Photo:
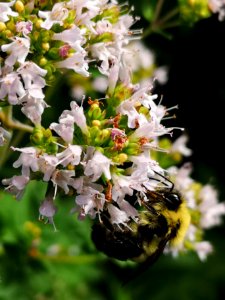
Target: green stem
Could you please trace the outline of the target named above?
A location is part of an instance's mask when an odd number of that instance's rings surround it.
[[[156,32],[160,30],[161,29],[169,28],[172,27],[176,27],[174,26],[169,25],[177,22],[178,25],[178,21],[171,22],[165,23],[168,21],[175,17],[175,16],[179,14],[179,8],[176,8],[170,11],[164,16],[160,19],[158,19],[160,10],[156,14],[157,18],[155,18],[155,16],[153,21],[147,30],[144,31],[143,38],[147,37],[148,36],[153,32]],[[160,9],[161,11],[161,7],[162,3],[160,3]]]
[[[155,11],[154,17],[152,23],[158,22],[157,21],[160,15],[164,2],[164,0],[158,0]]]
[[[5,144],[3,145],[5,146],[0,147],[0,169],[3,166],[6,160],[6,158],[9,154],[10,151],[9,150],[10,141],[12,140],[8,139],[7,139]]]
[[[41,254],[40,255],[39,253],[38,258],[49,261],[57,263],[61,263],[76,264],[86,264],[94,262],[99,260],[99,256],[95,255],[82,255],[74,256],[62,255],[52,256]]]
[[[33,132],[33,127],[12,119],[12,106],[8,107],[8,111],[6,112],[0,112],[0,120],[4,125],[4,127],[7,131],[7,129],[16,130],[20,130],[31,133]]]
[[[17,134],[13,143],[15,145],[17,145],[22,138],[25,132],[33,133],[33,127],[15,120],[13,120],[13,115],[12,106],[8,106],[3,108],[0,112],[0,121],[3,125],[4,129],[5,129],[11,133],[11,137],[13,135],[13,131],[15,130],[19,130],[19,133]],[[3,147],[1,147],[0,152],[0,166],[2,167],[7,160],[11,154],[11,151],[9,151],[9,147],[11,142],[11,138],[9,139],[8,139]]]
[[[180,25],[180,22],[179,21],[175,21],[173,22],[169,22],[160,27],[160,29],[166,29],[176,27]]]
[[[179,14],[180,11],[179,8],[176,8],[170,11],[158,21],[158,25],[163,24],[167,21],[171,19],[178,14]]]

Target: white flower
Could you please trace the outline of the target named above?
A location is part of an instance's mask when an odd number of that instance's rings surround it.
[[[124,101],[117,107],[116,112],[121,114],[122,115],[126,115],[128,118],[128,127],[131,128],[135,128],[138,126],[136,125],[142,123],[147,123],[147,119],[146,118],[143,114],[139,114],[135,107],[136,101],[136,99],[129,99]]]
[[[201,200],[200,204],[199,205],[199,209],[201,213],[201,217],[200,224],[202,228],[208,228],[221,224],[222,220],[222,216],[224,216],[225,214],[225,203],[218,203],[218,195],[216,190],[210,185],[205,185],[201,190],[199,196]]]
[[[17,148],[11,147],[12,150],[21,152],[21,154],[18,159],[18,160],[13,163],[13,167],[17,168],[21,166],[22,166],[22,175],[29,177],[30,175],[30,170],[32,170],[34,172],[38,171],[37,154],[37,152],[35,148],[33,147]]]
[[[72,143],[74,130],[74,124],[76,124],[81,130],[85,135],[88,134],[88,128],[86,122],[86,118],[83,109],[83,107],[79,107],[77,103],[74,101],[70,102],[71,111],[65,109],[59,118],[59,124],[57,123],[53,123],[50,125],[50,129],[54,130],[57,134],[63,138],[67,143]]]
[[[42,78],[47,74],[46,70],[41,68],[36,64],[30,61],[29,61],[22,64],[21,65],[17,70],[17,71],[21,76],[23,80],[25,89],[29,91],[30,89],[30,95],[33,97],[41,98],[42,95],[41,89],[45,87],[46,83],[44,79]],[[36,90],[40,90],[38,93],[32,94],[32,90]]]
[[[21,22],[17,22],[16,25],[16,31],[20,33],[24,33],[23,34],[25,37],[32,31],[33,27],[33,23],[30,21],[24,22],[26,21],[19,21]]]
[[[74,125],[74,119],[71,115],[67,115],[67,116],[60,120],[60,124],[53,122],[55,123],[51,123],[50,128],[49,126],[50,129],[55,131],[65,142],[70,143],[71,143],[73,139]]]
[[[17,61],[22,64],[24,63],[27,56],[29,52],[30,46],[30,40],[27,38],[25,38],[15,37],[12,43],[3,45],[1,47],[2,51],[5,52],[10,53],[10,55],[6,58],[5,63],[5,64],[9,66],[13,66],[16,62]]]
[[[75,175],[75,171],[71,170],[62,170],[56,169],[53,173],[51,177],[51,181],[52,181],[55,188],[55,196],[57,191],[57,186],[61,187],[64,190],[65,194],[68,194],[69,190],[69,185],[72,186],[74,181],[74,179],[70,177],[76,176]]]
[[[67,149],[62,152],[57,154],[57,157],[59,160],[58,164],[60,164],[64,166],[65,167],[70,164],[73,165],[78,165],[80,162],[82,150],[82,147],[75,145],[68,145]]]
[[[67,3],[67,7],[76,11],[76,18],[75,23],[85,25],[88,27],[93,27],[91,26],[93,22],[90,20],[92,19],[96,16],[97,16],[100,10],[100,6],[99,8],[100,1],[98,0],[72,0],[68,2]]]
[[[100,76],[96,77],[93,81],[92,85],[93,85],[94,90],[98,91],[102,93],[105,93],[106,89],[107,91],[108,83],[107,78],[103,76]]]
[[[52,224],[56,232],[56,228],[54,222],[53,217],[57,211],[57,207],[54,204],[53,197],[51,196],[47,196],[41,204],[39,208],[40,217],[46,217],[49,223]]]
[[[18,13],[11,10],[13,9],[9,8],[14,5],[15,1],[13,1],[6,3],[2,3],[1,1],[0,6],[0,22],[6,23],[9,19],[8,15],[9,16],[16,17],[18,16]]]
[[[208,0],[208,5],[210,9],[211,9],[213,13],[218,13],[219,15],[219,21],[223,21],[225,18],[225,1],[223,0]]]
[[[185,163],[182,167],[178,169],[175,167],[168,169],[168,172],[173,175],[175,175],[174,183],[176,188],[179,190],[184,190],[182,191],[189,189],[192,183],[194,182],[190,175],[192,171],[192,165],[189,163]]]
[[[128,224],[126,224],[129,220],[129,218],[125,211],[123,211],[118,208],[112,204],[108,204],[108,206],[107,206],[110,217],[110,222],[111,224],[115,224],[119,226],[119,224],[122,224],[126,226]]]
[[[69,13],[67,8],[66,7],[65,2],[60,2],[62,3],[57,3],[53,6],[52,11],[39,11],[39,13],[38,13],[40,18],[44,18],[45,20],[41,25],[41,27],[46,29],[48,30],[55,24],[63,25],[63,21],[67,18]]]
[[[71,115],[72,115],[74,119],[74,123],[78,126],[85,135],[88,134],[88,129],[86,121],[86,119],[82,105],[81,107],[74,101],[72,101],[70,105],[71,107]]]
[[[3,185],[7,185],[9,186],[5,188],[7,191],[16,196],[17,201],[18,200],[22,197],[24,190],[30,179],[29,177],[22,175],[18,176],[14,176],[11,178],[7,179],[3,179],[2,181]]]
[[[170,152],[178,152],[182,154],[184,156],[190,156],[192,154],[192,150],[188,148],[187,148],[186,144],[188,140],[188,137],[186,135],[182,135],[174,141],[170,150]]]
[[[3,100],[7,95],[8,97],[7,98],[8,102],[12,105],[18,104],[19,98],[25,95],[25,91],[22,83],[20,80],[19,76],[16,72],[12,72],[8,74],[0,79],[0,99]]]
[[[213,252],[213,248],[211,244],[210,243],[206,241],[201,241],[203,242],[198,242],[194,243],[194,247],[201,261],[205,261],[208,255],[209,254]]]
[[[0,125],[0,147],[4,145],[5,141],[8,139],[10,139],[11,135],[11,134],[2,127]]]
[[[87,176],[91,176],[93,182],[97,180],[104,174],[104,175],[107,180],[111,179],[110,167],[111,161],[110,159],[109,159],[99,151],[95,151],[92,157],[88,160],[84,170],[84,174]]]
[[[85,187],[81,195],[76,196],[76,204],[81,207],[80,216],[80,218],[82,218],[86,216],[88,214],[92,217],[94,218],[96,215],[96,213],[98,213],[103,210],[103,209],[105,202],[105,195],[97,190],[89,186],[90,187]]]
[[[37,98],[33,97],[28,93],[23,97],[21,98],[19,103],[23,106],[21,110],[34,124],[40,124],[41,122],[41,117],[43,113],[45,108],[48,106],[45,101],[41,98]]]
[[[112,198],[115,202],[119,202],[125,199],[125,195],[129,195],[132,196],[133,194],[133,190],[131,187],[131,177],[129,176],[112,174],[113,187],[112,188]]]
[[[84,34],[84,30],[82,30],[78,27],[74,25],[71,29],[65,30],[59,33],[55,33],[52,38],[54,40],[59,40],[69,44],[71,47],[72,48],[79,52],[80,52],[85,55],[86,55],[86,51],[80,46],[84,44],[86,40],[83,35]]]
[[[126,213],[127,217],[130,217],[134,219],[138,216],[138,211],[127,201],[125,200],[123,200],[118,203],[118,204],[120,208],[120,210],[124,211]]]
[[[45,181],[49,181],[53,173],[56,169],[56,167],[58,163],[58,159],[57,157],[53,155],[49,155],[45,153],[43,155],[39,156],[38,161],[38,165],[39,169],[44,175],[43,180]]]
[[[123,201],[126,195],[132,196],[134,190],[137,191],[144,192],[145,190],[144,183],[148,181],[147,172],[145,169],[143,173],[141,169],[131,169],[131,176],[112,174],[113,187],[112,188],[112,199],[116,202],[121,203],[122,199]]]
[[[85,60],[84,58],[86,54],[87,53],[76,52],[69,57],[62,61],[55,63],[56,67],[60,68],[71,69],[75,71],[75,72],[84,76],[87,77],[89,76],[88,68],[88,64]]]
[[[109,62],[111,62],[114,58],[114,57],[104,43],[96,43],[90,47],[91,52],[93,57],[98,59],[101,63],[101,64],[98,68],[101,73],[107,76],[109,75],[109,66],[110,66]]]

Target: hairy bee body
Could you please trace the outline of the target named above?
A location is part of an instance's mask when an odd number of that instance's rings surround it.
[[[156,191],[158,192],[148,191],[147,196],[147,201],[142,200],[142,205],[143,209],[139,212],[138,220],[131,220],[122,229],[117,225],[110,223],[106,212],[102,214],[102,222],[94,224],[92,231],[92,237],[97,249],[109,256],[121,260],[131,260],[139,262],[144,262],[148,260],[149,263],[153,263],[160,255],[163,251],[167,243],[175,246],[182,242],[190,222],[190,216],[185,204],[179,195],[170,191]]]

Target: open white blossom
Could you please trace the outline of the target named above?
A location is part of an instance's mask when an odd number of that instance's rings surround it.
[[[208,0],[208,4],[210,9],[211,9],[213,13],[218,13],[218,17],[220,21],[223,21],[225,18],[225,1],[223,0]]]
[[[46,29],[48,30],[55,24],[63,25],[63,21],[68,17],[69,12],[67,8],[66,7],[66,3],[64,2],[60,2],[62,3],[57,3],[53,5],[52,11],[39,11],[39,16],[40,18],[44,18],[45,20],[46,21],[42,22],[41,27]]]
[[[24,192],[24,190],[26,186],[30,180],[30,178],[26,176],[22,175],[16,176],[16,175],[11,178],[7,179],[3,179],[2,181],[3,185],[7,185],[7,187],[5,189],[15,196],[17,200],[21,199],[22,196]]]
[[[0,22],[7,22],[9,20],[9,16],[17,17],[18,15],[18,13],[13,11],[11,8],[11,6],[13,6],[15,2],[15,0],[7,3],[5,3],[1,2],[0,5]]]
[[[88,160],[86,165],[85,167],[84,174],[87,176],[91,176],[93,182],[100,178],[101,174],[102,175],[103,173],[107,180],[111,179],[111,175],[110,170],[111,160],[109,159],[104,155],[98,151],[95,151],[92,157]]]
[[[77,52],[72,55],[64,60],[56,63],[56,67],[60,68],[71,69],[75,72],[84,76],[87,77],[89,76],[88,68],[88,64],[85,60],[86,53],[84,52],[82,53],[78,52]]]
[[[30,171],[31,169],[34,173],[35,172],[40,168],[38,168],[37,157],[37,151],[36,149],[32,147],[20,148],[16,148],[12,147],[13,150],[21,152],[21,153],[17,161],[15,161],[13,165],[15,168],[22,167],[22,175],[28,177],[30,176]]]
[[[60,164],[64,166],[65,167],[70,164],[74,166],[79,164],[80,162],[82,151],[82,147],[75,145],[68,145],[67,149],[57,154],[57,157],[59,160],[58,164]]]
[[[6,58],[5,63],[5,64],[9,66],[13,66],[17,61],[22,64],[24,63],[29,52],[30,48],[30,41],[28,38],[14,37],[12,43],[8,44],[5,44],[1,46],[2,51],[11,54]]]
[[[3,100],[6,96],[8,101],[8,102],[13,105],[18,104],[20,97],[24,96],[26,92],[18,74],[19,73],[13,72],[10,73],[6,74],[7,75],[1,78],[0,79],[0,99]]]
[[[7,140],[8,139],[11,137],[11,134],[6,130],[2,127],[0,125],[0,147],[4,145],[4,144]]]

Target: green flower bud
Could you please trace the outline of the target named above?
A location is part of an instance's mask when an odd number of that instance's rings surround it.
[[[119,6],[113,6],[113,7],[106,9],[105,9],[101,15],[101,18],[104,19],[104,18],[108,20],[110,22],[114,24],[117,23],[119,18],[120,14]]]
[[[6,27],[5,23],[1,22],[0,23],[0,32],[4,31],[6,28]]]
[[[38,29],[41,29],[41,25],[43,22],[43,20],[42,19],[38,19],[35,23],[35,27]]]
[[[44,136],[43,129],[42,127],[38,126],[39,127],[35,127],[32,134],[31,133],[30,139],[32,143],[32,144],[37,145],[39,145],[42,141]]]
[[[95,141],[94,139],[95,144],[100,145],[102,145],[108,142],[111,134],[110,131],[111,130],[105,129],[101,130],[100,130],[98,134],[96,136]]]
[[[128,155],[125,153],[121,153],[117,155],[118,156],[113,157],[113,160],[115,163],[122,164],[128,160]]]
[[[129,155],[136,155],[140,154],[140,145],[137,143],[129,143],[127,147],[123,149],[124,152]]]
[[[90,44],[101,43],[99,42],[105,43],[113,41],[113,34],[110,32],[105,32],[105,33],[98,35],[93,38],[92,39],[91,37]]]
[[[13,18],[11,21],[7,22],[7,29],[13,32],[15,32],[16,28],[15,24],[13,20]]]
[[[98,120],[93,120],[92,122],[92,126],[95,126],[100,127],[101,126],[101,122]]]
[[[100,134],[100,130],[98,126],[95,126],[91,127],[89,131],[90,133],[90,138],[94,141],[96,137]]]
[[[50,142],[50,143],[46,145],[45,151],[49,154],[54,154],[58,152],[58,145],[54,143],[52,142],[54,141]]]
[[[51,59],[55,60],[59,60],[60,59],[59,50],[58,48],[54,47],[52,48],[48,51],[47,56]]]
[[[44,57],[43,57],[39,60],[39,64],[42,68],[43,67],[47,64],[48,60]]]
[[[21,1],[16,1],[15,5],[15,9],[18,13],[22,13],[23,12],[25,8],[23,2]]]
[[[141,106],[139,109],[139,113],[141,113],[147,116],[148,114],[149,116],[149,109],[147,107]]]
[[[50,31],[45,31],[47,30],[43,31],[40,33],[40,38],[42,43],[45,42],[49,42],[51,40],[51,36]]]

